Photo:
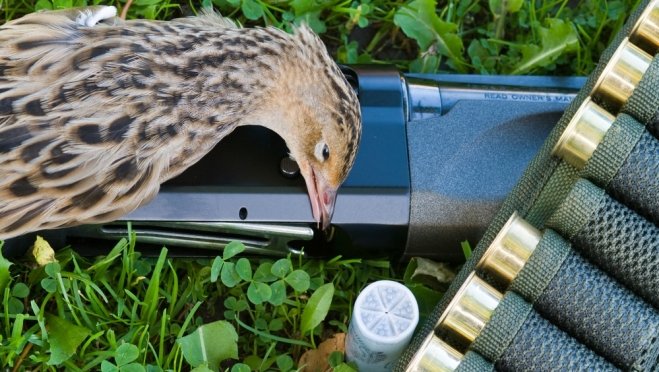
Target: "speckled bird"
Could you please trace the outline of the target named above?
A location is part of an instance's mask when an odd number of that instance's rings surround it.
[[[282,136],[306,181],[314,219],[326,229],[332,217],[337,190],[352,167],[361,137],[361,114],[356,95],[318,37],[304,24],[289,34],[274,28],[241,28],[210,10],[197,17],[168,21],[121,21],[114,7],[96,6],[60,11],[38,12],[0,26],[0,240],[36,230],[106,222],[117,219],[154,199],[162,182],[178,175],[209,152],[225,136],[241,125],[263,125]]]

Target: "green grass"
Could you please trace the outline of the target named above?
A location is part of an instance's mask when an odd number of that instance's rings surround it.
[[[186,371],[206,360],[212,371],[220,366],[256,370],[295,370],[300,355],[334,333],[346,331],[356,295],[369,281],[397,277],[388,261],[371,261],[355,259],[308,260],[296,255],[281,259],[236,257],[245,249],[241,243],[233,243],[216,259],[168,259],[165,247],[158,258],[142,258],[135,246],[133,237],[119,242],[107,256],[91,260],[80,256],[68,247],[57,252],[56,261],[34,269],[34,259],[27,258],[12,264],[0,256],[0,291],[3,295],[0,311],[0,368],[21,371],[59,370],[86,371],[145,371]],[[204,333],[212,335],[199,346]]]
[[[169,259],[164,248],[159,258],[142,258],[133,238],[127,237],[107,256],[93,259],[82,257],[69,248],[58,250],[57,261],[38,268],[32,258],[10,261],[0,258],[0,369],[12,371],[185,371],[226,370],[237,371],[296,370],[299,356],[336,332],[346,332],[356,294],[367,284],[378,279],[402,280],[419,298],[422,313],[426,315],[441,296],[441,286],[433,289],[410,278],[417,264],[414,260],[407,271],[388,262],[353,259],[308,260],[294,255],[284,259],[240,257],[241,244],[233,244],[216,259]],[[338,61],[346,63],[396,63],[403,71],[499,74],[587,75],[638,1],[587,1],[455,0],[436,3],[432,0],[391,1],[387,0],[208,0],[190,2],[173,0],[135,0],[129,8],[128,18],[168,19],[193,14],[204,6],[213,6],[247,26],[273,25],[290,31],[290,24],[304,21],[320,34]],[[8,20],[39,9],[61,8],[101,3],[87,0],[0,0],[0,12]],[[335,356],[332,365],[343,371],[351,368]],[[122,9],[125,1],[111,2]],[[471,248],[464,246],[466,256]]]
[[[623,24],[630,11],[637,6],[640,0],[570,0],[450,0],[446,1],[426,0],[399,1],[385,0],[200,0],[135,0],[128,8],[128,18],[168,19],[196,13],[201,7],[213,6],[226,16],[236,19],[246,26],[271,25],[290,31],[290,23],[305,22],[322,37],[337,60],[343,63],[396,63],[403,71],[422,72],[448,72],[494,74],[588,75],[593,69],[603,51]],[[7,21],[38,9],[56,9],[95,4],[113,4],[122,9],[127,1],[74,0],[0,0],[0,11]]]

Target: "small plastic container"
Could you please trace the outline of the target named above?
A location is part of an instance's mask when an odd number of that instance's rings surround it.
[[[346,359],[357,364],[361,372],[389,371],[393,369],[401,355],[408,345],[418,322],[419,316],[418,306],[415,298],[411,291],[403,285],[392,281],[382,280],[369,285],[361,292],[356,301],[346,341],[345,350]]]

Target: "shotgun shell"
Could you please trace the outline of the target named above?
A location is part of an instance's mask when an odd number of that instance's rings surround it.
[[[402,284],[386,280],[381,280],[370,284],[358,295],[346,339],[345,350],[346,359],[355,362],[361,372],[380,372],[392,370],[401,355],[409,343],[419,319],[418,305],[412,292]]]
[[[461,353],[451,347],[433,333],[431,333],[422,344],[407,368],[406,372],[452,372],[456,370],[463,357]]]
[[[472,272],[463,284],[438,321],[438,325],[453,334],[460,337],[470,343],[477,337],[489,319],[494,310],[498,305],[503,296],[502,294],[478,277]]]
[[[631,33],[630,40],[632,43],[638,46],[643,50],[651,55],[655,55],[659,49],[659,0],[654,0],[649,3],[639,18]]]
[[[621,108],[631,95],[637,86],[652,60],[652,57],[636,46],[631,44],[626,37],[618,48],[600,76],[591,92],[591,96],[605,103],[617,112]]]
[[[502,284],[507,285],[514,279],[521,270],[537,246],[541,239],[542,235],[540,231],[521,218],[515,211],[498,234],[478,263],[476,269],[486,271],[502,282]]]
[[[614,116],[604,109],[591,101],[590,98],[586,98],[571,120],[568,124],[563,133],[552,150],[552,155],[558,156],[578,169],[582,169],[593,153],[615,120]]]

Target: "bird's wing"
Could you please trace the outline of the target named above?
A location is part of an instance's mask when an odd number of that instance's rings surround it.
[[[59,12],[43,12],[26,19],[10,22],[0,28],[0,240],[34,230],[86,223],[97,223],[115,219],[150,201],[158,192],[160,183],[185,169],[210,150],[217,140],[200,136],[192,129],[185,127],[184,121],[198,112],[179,104],[194,88],[175,84],[180,77],[163,72],[159,75],[154,73],[155,67],[139,56],[144,40],[131,41],[120,27],[108,27],[96,34],[77,25],[72,15]]]

